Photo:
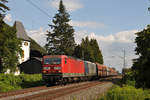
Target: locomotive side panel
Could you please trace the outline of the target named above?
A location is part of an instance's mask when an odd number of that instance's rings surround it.
[[[73,58],[68,57],[66,60],[66,66],[64,66],[63,77],[77,77],[84,76],[84,62],[82,60],[78,60]]]

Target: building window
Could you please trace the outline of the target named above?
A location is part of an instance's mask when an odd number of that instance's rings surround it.
[[[28,46],[28,42],[24,42],[24,45],[27,46]]]

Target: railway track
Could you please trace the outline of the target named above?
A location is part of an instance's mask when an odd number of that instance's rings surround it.
[[[16,95],[23,94],[30,92],[32,92],[45,89],[47,88],[45,86],[41,86],[39,87],[27,88],[25,89],[13,91],[8,92],[4,92],[0,93],[0,98],[8,97],[8,96],[12,96]],[[0,99],[0,100],[1,100],[2,99]]]
[[[49,100],[56,99],[56,98],[65,96],[69,94],[77,92],[81,90],[85,90],[91,87],[91,88],[95,86],[99,86],[100,84],[100,86],[104,85],[112,80],[119,78],[120,80],[120,77],[111,77],[109,78],[103,78],[106,80],[100,81],[92,81],[76,83],[70,84],[63,86],[55,86],[49,87],[43,86],[39,87],[29,88],[21,90],[15,91],[4,93],[0,93],[0,100]]]
[[[48,100],[55,99],[55,98],[63,96],[68,94],[74,92],[88,88],[94,86],[101,84],[103,84],[107,82],[94,81],[92,82],[86,82],[78,83],[70,84],[65,86],[61,86],[45,87],[46,86],[31,88],[17,91],[5,93],[0,93],[0,100]]]

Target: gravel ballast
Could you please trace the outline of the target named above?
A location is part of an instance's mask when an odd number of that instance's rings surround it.
[[[109,82],[102,84],[94,86],[95,87],[90,87],[90,88],[75,92],[69,94],[59,98],[53,99],[56,100],[97,100],[95,99],[99,98],[100,95],[105,93],[108,89],[112,87],[113,83]]]

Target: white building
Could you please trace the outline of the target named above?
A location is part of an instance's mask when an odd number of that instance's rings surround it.
[[[26,61],[30,58],[30,39],[27,35],[23,25],[20,21],[15,21],[14,25],[16,28],[17,33],[16,31],[17,38],[21,40],[22,42],[22,47],[23,53],[22,51],[23,56],[22,57],[20,56],[19,62],[20,64]]]
[[[20,57],[19,60],[19,64],[20,64],[26,61],[30,58],[30,39],[27,35],[23,25],[21,22],[17,21],[15,21],[14,25],[16,29],[16,34],[17,38],[21,40],[22,44],[22,48],[21,46],[22,50],[22,56],[23,54],[22,58],[19,54]],[[16,72],[13,74],[18,75],[20,74],[20,70],[17,68]],[[4,73],[10,73],[10,69],[6,69],[8,70]]]
[[[19,60],[19,64],[20,64],[26,61],[30,58],[30,39],[27,35],[23,25],[20,21],[15,21],[14,25],[16,28],[16,32],[17,30],[16,34],[17,38],[21,40],[22,42],[22,48],[21,46],[22,50],[22,57],[20,56]],[[20,74],[20,71],[17,67],[17,71],[13,74],[18,75]],[[9,73],[9,70],[7,70],[7,73]]]

